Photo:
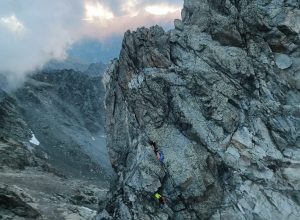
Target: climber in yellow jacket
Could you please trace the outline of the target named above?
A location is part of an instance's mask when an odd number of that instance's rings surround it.
[[[165,203],[165,199],[160,193],[156,192],[154,195],[154,198],[158,200],[160,203],[160,204],[164,205]]]

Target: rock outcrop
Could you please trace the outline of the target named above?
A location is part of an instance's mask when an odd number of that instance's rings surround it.
[[[300,55],[300,3],[296,0],[280,1],[248,0],[228,1],[185,0],[182,12],[182,20],[175,20],[175,29],[166,33],[161,27],[142,28],[125,34],[119,59],[113,61],[104,78],[106,88],[107,142],[113,167],[120,177],[110,205],[97,217],[119,219],[292,219],[300,219]],[[155,141],[165,156],[165,165],[158,163],[148,141]],[[166,205],[162,206],[152,196],[158,190],[166,199]]]

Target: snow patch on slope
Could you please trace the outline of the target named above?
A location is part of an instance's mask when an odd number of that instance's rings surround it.
[[[37,139],[34,134],[32,134],[32,138],[28,141],[31,143],[38,146],[39,144],[40,146],[40,143]]]

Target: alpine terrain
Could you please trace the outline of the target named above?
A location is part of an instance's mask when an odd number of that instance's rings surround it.
[[[300,219],[300,2],[296,0],[185,0],[182,12],[182,20],[175,20],[175,29],[166,33],[161,27],[142,28],[125,34],[119,59],[113,61],[104,77],[106,92],[106,118],[107,142],[112,165],[118,176],[118,183],[111,195],[111,200],[103,211],[99,213],[96,219],[174,219],[178,220],[197,219],[209,219],[213,220],[228,219],[286,219],[293,220]],[[158,151],[163,152],[164,159],[156,155]],[[157,149],[148,143],[155,142]]]
[[[110,183],[114,176],[109,160],[106,148],[104,126],[104,88],[101,82],[102,76],[92,76],[71,70],[63,70],[59,71],[43,71],[29,78],[25,84],[14,92],[6,92],[0,89],[0,219],[8,220],[13,219],[92,219],[97,213],[100,204],[104,204]]]
[[[98,62],[88,65],[70,59],[65,62],[50,61],[43,70],[31,75],[24,85],[13,91],[7,91],[5,80],[0,79],[0,219],[11,220],[51,219],[84,220],[153,220],[262,220],[277,219],[300,220],[300,0],[184,0],[181,18],[174,21],[175,29],[166,32],[162,27],[141,28],[125,33],[119,58],[112,61],[102,76],[105,65]],[[98,8],[104,9],[99,3]]]

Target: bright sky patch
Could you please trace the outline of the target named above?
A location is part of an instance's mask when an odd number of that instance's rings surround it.
[[[168,5],[162,4],[159,5],[150,5],[145,7],[145,9],[148,13],[156,15],[165,15],[169,13],[173,13],[181,9],[175,6]]]
[[[114,14],[110,10],[106,8],[98,2],[86,2],[85,7],[85,19],[83,20],[92,21],[100,19],[104,19],[108,20],[114,18]]]
[[[15,15],[10,15],[12,16],[2,17],[0,20],[1,24],[9,30],[14,33],[21,33],[25,31],[25,26],[17,19]]]
[[[132,17],[136,16],[139,12],[139,9],[137,7],[138,0],[127,0],[122,6],[122,11],[129,16]]]

